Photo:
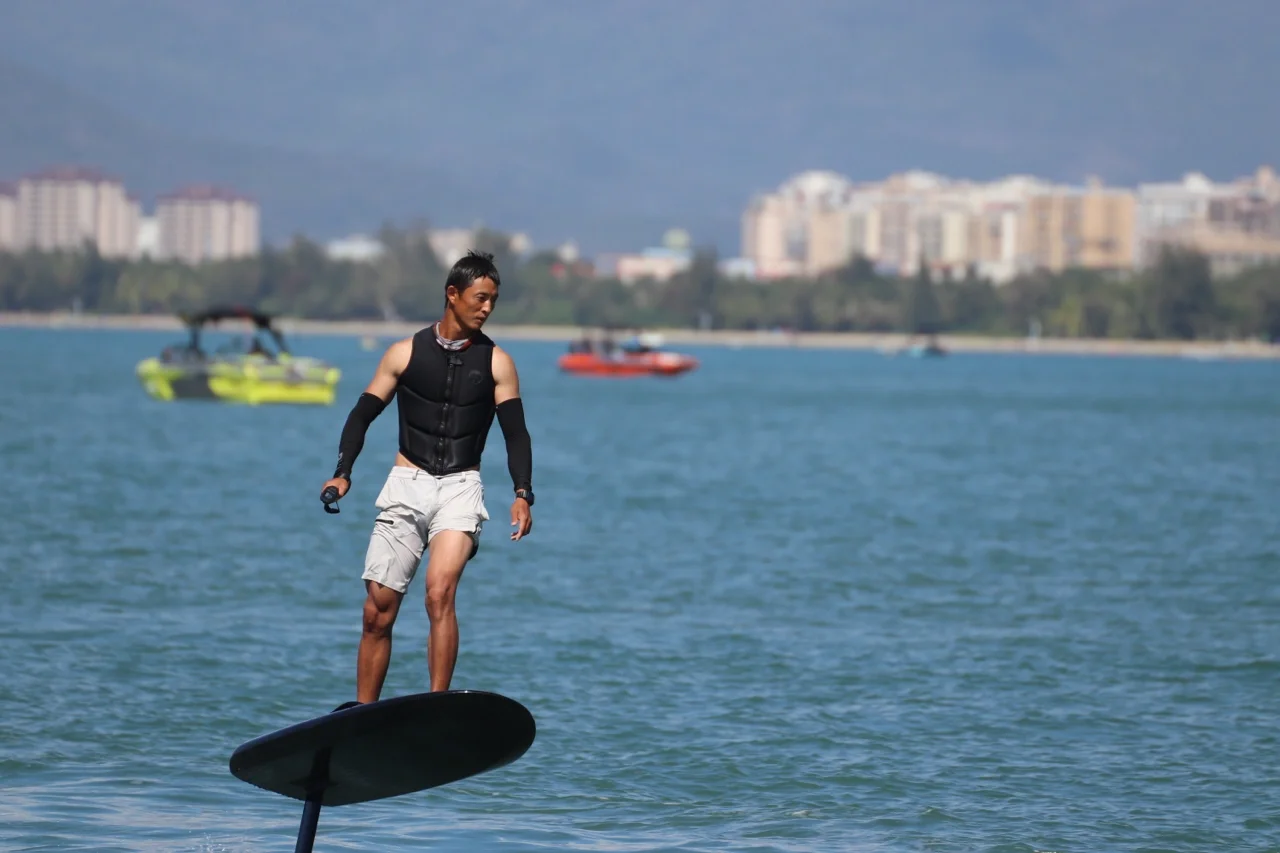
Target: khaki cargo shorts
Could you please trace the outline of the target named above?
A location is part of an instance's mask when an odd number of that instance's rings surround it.
[[[380,511],[375,520],[366,556],[363,578],[404,593],[415,576],[423,555],[433,537],[442,530],[457,530],[470,534],[473,541],[472,558],[478,549],[482,523],[490,518],[484,504],[483,485],[478,471],[465,471],[438,477],[417,468],[396,466],[391,470],[375,504]]]

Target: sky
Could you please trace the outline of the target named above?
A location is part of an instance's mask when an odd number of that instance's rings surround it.
[[[656,243],[668,227],[681,227],[725,254],[737,253],[741,212],[752,197],[807,169],[830,169],[863,181],[914,168],[981,180],[1019,173],[1078,183],[1093,173],[1112,185],[1177,179],[1190,170],[1227,180],[1277,161],[1280,3],[1257,0],[1056,0],[1052,3],[993,0],[760,2],[756,0],[650,0],[438,3],[421,0],[272,0],[0,0],[0,117],[11,124],[23,96],[38,92],[42,113],[27,132],[0,129],[0,177],[72,156],[121,173],[146,197],[185,179],[230,182],[260,199],[269,237],[303,232],[321,239],[419,217],[445,227],[482,223],[528,233],[541,245],[575,238],[587,251],[620,251]]]

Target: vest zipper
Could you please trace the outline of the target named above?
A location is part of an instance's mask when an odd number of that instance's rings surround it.
[[[441,417],[437,445],[437,470],[443,473],[445,464],[444,457],[444,451],[446,440],[445,431],[452,394],[452,388],[456,367],[461,361],[461,357],[453,353],[446,353],[447,365],[444,397],[445,399],[441,408]]]

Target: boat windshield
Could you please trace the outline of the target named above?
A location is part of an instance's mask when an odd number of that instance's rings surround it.
[[[660,334],[637,331],[620,342],[615,341],[611,330],[603,330],[595,340],[585,332],[580,339],[569,342],[568,349],[569,354],[587,354],[610,359],[626,356],[645,355],[660,352],[665,342]]]
[[[273,360],[280,354],[265,345],[260,335],[252,334],[247,337],[237,336],[225,342],[215,350],[215,357],[232,359],[247,356],[259,356]]]

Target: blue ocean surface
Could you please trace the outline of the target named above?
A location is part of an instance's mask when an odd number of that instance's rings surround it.
[[[867,851],[1280,851],[1280,363],[960,354],[930,361],[848,351],[695,347],[700,369],[676,379],[596,380],[557,372],[561,344],[512,341],[534,444],[536,502],[531,536],[509,541],[510,481],[496,424],[483,467],[490,524],[458,590],[462,643],[453,687],[496,691],[525,704],[537,719],[537,740],[518,762],[440,789],[323,811],[316,850]],[[240,782],[227,767],[237,745],[351,700],[363,591],[360,575],[377,495],[396,450],[396,408],[373,424],[340,515],[325,515],[317,496],[334,463],[340,428],[382,353],[350,337],[297,336],[294,350],[331,359],[345,371],[334,407],[243,406],[148,399],[133,366],[181,335],[122,331],[0,329],[0,573],[0,850],[293,851],[301,804]],[[402,608],[384,697],[427,690],[422,573]]]

